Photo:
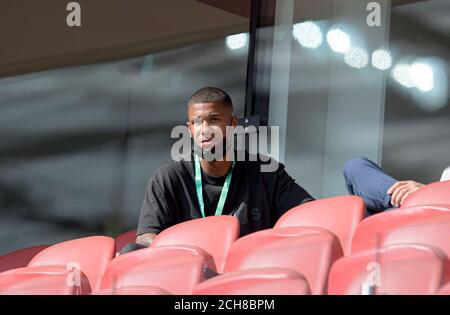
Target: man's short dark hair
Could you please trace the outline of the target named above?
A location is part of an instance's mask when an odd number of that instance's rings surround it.
[[[224,91],[218,88],[214,87],[204,87],[195,92],[189,99],[188,106],[193,104],[200,103],[220,103],[229,107],[233,107],[232,101],[229,95]]]

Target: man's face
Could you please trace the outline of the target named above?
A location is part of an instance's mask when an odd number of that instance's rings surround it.
[[[232,116],[232,107],[219,103],[196,103],[188,106],[188,127],[196,144],[204,150],[211,150],[216,145],[220,143],[226,135],[226,127],[231,126],[235,127],[237,124],[237,118]]]

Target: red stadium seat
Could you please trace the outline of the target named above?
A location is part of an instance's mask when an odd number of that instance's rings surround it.
[[[364,294],[363,283],[372,283],[374,289],[370,294],[434,294],[445,281],[444,274],[448,273],[449,262],[443,253],[439,251],[426,246],[418,245],[397,245],[379,249],[375,249],[358,253],[339,259],[332,267],[329,276],[328,294],[339,295],[355,295]]]
[[[88,279],[83,273],[76,273],[65,266],[43,266],[39,267],[29,267],[10,270],[6,272],[0,273],[0,295],[72,295],[87,294],[91,291]]]
[[[446,213],[446,214],[438,216],[425,218],[408,225],[396,229],[387,234],[381,246],[384,246],[398,244],[420,244],[440,249],[443,252],[450,258],[450,213]]]
[[[225,273],[240,270],[271,267],[288,268],[298,272],[305,276],[308,281],[312,294],[322,294],[326,291],[327,277],[329,269],[334,262],[343,254],[338,238],[324,229],[315,228],[292,227],[283,229],[273,229],[265,230],[247,235],[235,242],[229,252],[225,269]]]
[[[362,198],[354,196],[340,196],[336,197],[321,199],[305,203],[294,208],[285,213],[278,221],[274,228],[281,228],[293,226],[315,226],[324,228],[335,234],[339,239],[346,255],[350,253],[351,241],[355,230],[358,224],[364,218],[365,205]]]
[[[26,267],[34,256],[44,249],[50,245],[40,245],[42,246],[37,246],[21,249],[8,253],[4,255],[0,256],[0,272],[2,272],[13,269],[24,267]]]
[[[450,212],[450,206],[416,206],[414,207],[397,209],[373,215],[363,220],[358,226],[355,232],[352,243],[352,253],[354,253],[365,250],[380,247],[386,236],[389,232],[400,227],[409,225],[418,220],[430,217],[434,217],[446,214]]]
[[[215,271],[215,266],[212,257],[205,251],[199,248],[188,246],[160,246],[162,247],[148,248],[127,253],[117,257],[110,262],[101,282],[101,290],[112,290],[115,288],[124,288],[138,286],[155,286],[165,290],[174,294],[190,294],[195,285],[205,280],[205,268]]]
[[[448,283],[439,289],[438,293],[436,294],[441,295],[450,295],[450,282]]]
[[[129,287],[120,288],[106,289],[102,290],[92,293],[92,295],[171,295],[171,293],[163,289],[157,287],[149,286],[131,286]]]
[[[86,274],[93,290],[97,290],[100,285],[100,280],[108,264],[115,255],[115,244],[114,239],[104,236],[93,236],[84,238],[72,240],[53,245],[43,250],[33,258],[29,264],[29,267],[52,265],[67,265],[79,267],[82,272]]]
[[[425,186],[421,188],[406,198],[401,207],[408,207],[420,205],[437,204],[450,205],[450,180],[445,181],[432,183]]]
[[[136,238],[136,230],[132,230],[130,231],[129,231],[119,235],[115,238],[116,250],[116,257],[120,252],[126,245],[130,243],[135,242]]]
[[[227,215],[221,216],[213,216],[191,220],[175,225],[164,230],[157,236],[151,245],[153,247],[172,245],[182,245],[195,246],[203,249],[209,253],[214,259],[216,266],[216,270],[221,274],[225,264],[225,260],[229,249],[234,242],[239,236],[239,223],[236,217]]]
[[[290,269],[278,268],[259,268],[255,269],[245,270],[227,273],[210,279],[203,282],[195,287],[193,294],[198,295],[306,295],[310,294],[308,283],[304,276]]]
[[[252,233],[241,238],[234,243],[231,248],[227,257],[225,268],[225,272],[229,272],[238,269],[243,258],[249,253],[254,250],[271,242],[278,240],[314,234],[331,233],[326,230],[321,228],[307,227],[287,227],[289,228],[271,229],[267,229]]]

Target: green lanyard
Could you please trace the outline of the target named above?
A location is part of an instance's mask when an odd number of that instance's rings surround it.
[[[205,213],[203,195],[202,183],[201,168],[199,159],[197,155],[195,155],[195,176],[196,190],[202,216],[205,217]],[[226,199],[228,193],[233,171],[235,165],[235,161],[233,161],[232,168],[228,173],[225,180],[219,199],[215,213],[215,216],[219,216],[222,215],[223,208],[225,203]]]

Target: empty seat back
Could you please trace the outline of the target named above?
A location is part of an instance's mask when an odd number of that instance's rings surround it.
[[[353,238],[351,251],[354,253],[365,250],[380,247],[388,233],[393,230],[411,224],[415,221],[430,217],[434,217],[450,213],[450,206],[431,206],[417,206],[406,208],[402,208],[373,215],[365,219],[358,225]]]
[[[407,197],[403,203],[401,207],[409,207],[418,205],[437,204],[441,204],[450,205],[450,180],[445,181],[432,183],[425,186],[421,188]]]
[[[83,273],[79,273],[69,269],[65,266],[42,266],[38,267],[28,267],[15,269],[0,273],[0,294],[5,295],[72,295],[87,294],[91,291],[88,279]]]
[[[416,245],[396,245],[357,253],[340,259],[332,266],[329,277],[328,293],[338,295],[383,294],[434,294],[445,281],[449,263],[447,258],[439,251],[426,246]]]
[[[267,230],[250,234],[236,241],[230,251],[225,268],[225,272],[258,268],[272,267],[287,268],[298,272],[305,276],[308,281],[312,294],[322,294],[326,292],[327,278],[329,269],[334,262],[336,260],[343,255],[342,249],[336,236],[323,229],[315,228],[308,234],[305,230],[296,237],[292,227],[287,230],[285,237],[282,236],[281,229]],[[274,233],[273,237],[269,234]]]
[[[315,226],[327,229],[338,237],[341,243],[343,250],[346,255],[350,253],[351,241],[355,230],[358,224],[364,218],[365,205],[362,198],[354,196],[337,196],[339,197],[325,198],[305,203],[294,208],[285,213],[277,222],[274,228],[280,228],[292,226]]]
[[[205,251],[199,248],[186,246],[160,246],[162,247],[149,248],[127,253],[117,257],[111,261],[102,279],[101,286],[101,290],[113,290],[116,288],[123,288],[135,286],[155,286],[174,294],[190,294],[195,285],[205,280],[207,269],[215,272],[215,266],[212,257]]]
[[[35,246],[17,250],[4,255],[0,256],[0,272],[2,272],[13,269],[24,267],[26,267],[32,259],[35,256],[44,249],[50,245],[42,245],[40,246]]]
[[[114,239],[104,236],[93,236],[84,238],[67,241],[50,246],[42,251],[33,258],[29,264],[30,267],[36,266],[57,265],[75,266],[85,273],[89,280],[93,290],[97,290],[100,284],[100,280],[108,264],[115,255],[115,244]]]
[[[299,273],[289,269],[279,268],[259,268],[255,269],[245,270],[227,273],[210,279],[197,285],[193,293],[197,295],[306,295],[310,293],[308,283],[304,276]]]
[[[232,246],[228,254],[224,271],[227,272],[238,270],[241,264],[243,259],[246,259],[247,254],[274,241],[289,238],[314,234],[331,233],[324,229],[316,227],[286,227],[288,228],[271,229],[267,229],[249,234],[237,240]]]
[[[387,234],[382,244],[384,246],[398,244],[420,244],[438,248],[448,256],[446,257],[450,257],[450,213],[438,216],[430,217],[415,221],[414,223],[396,229]]]
[[[203,249],[209,253],[214,259],[217,271],[221,273],[224,267],[226,257],[230,247],[239,236],[239,221],[233,216],[224,215],[222,216],[214,216],[187,221],[168,228],[162,231],[155,239],[151,245],[153,247],[172,245],[182,245],[195,246]]]

